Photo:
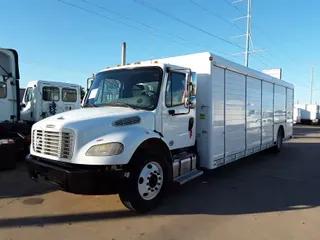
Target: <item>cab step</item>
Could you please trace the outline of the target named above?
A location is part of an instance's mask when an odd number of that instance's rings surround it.
[[[174,182],[178,183],[178,184],[182,185],[202,175],[203,173],[203,171],[195,169],[196,170],[193,170],[184,174],[184,175],[174,178]]]

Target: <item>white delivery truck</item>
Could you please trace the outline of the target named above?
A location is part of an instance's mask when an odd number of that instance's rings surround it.
[[[293,122],[294,124],[298,124],[301,123],[301,108],[297,107],[294,105],[293,118]]]
[[[299,109],[298,111],[300,122],[304,124],[317,124],[319,123],[320,115],[320,106],[316,104],[296,104],[295,103],[294,108]]]
[[[18,60],[18,54],[15,49],[0,48],[0,157],[0,170],[15,168],[15,161],[18,156],[19,150],[26,150],[29,143],[28,138],[26,137],[31,130],[31,126],[20,121],[20,94],[19,77],[20,79]]]
[[[291,138],[293,134],[293,104],[294,88],[291,84],[229,61],[209,53],[201,53],[169,58],[106,69],[96,74],[85,104],[84,108],[59,114],[45,119],[34,124],[32,130],[32,143],[30,153],[27,158],[29,174],[32,179],[51,184],[65,191],[86,194],[101,194],[111,190],[119,193],[121,201],[130,209],[140,212],[146,212],[156,207],[163,196],[164,191],[173,183],[183,184],[201,175],[204,170],[214,169],[265,149],[272,148],[276,151],[280,151],[283,141]]]
[[[317,124],[319,123],[319,116],[320,118],[319,113],[320,113],[319,109],[319,105],[315,104],[306,104],[306,106],[305,110],[307,110],[310,114],[310,118],[308,120],[312,122],[310,123]]]
[[[22,101],[21,119],[27,122],[33,123],[43,119],[49,116],[68,111],[80,108],[81,106],[80,85],[61,82],[38,80],[36,81],[32,81],[27,84],[25,92]]]

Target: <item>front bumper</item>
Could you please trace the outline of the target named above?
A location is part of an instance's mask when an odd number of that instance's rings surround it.
[[[37,157],[28,154],[27,159],[28,170],[30,178],[36,181],[45,183],[64,191],[79,194],[113,194],[118,193],[120,188],[121,188],[124,177],[124,171],[121,169],[113,170],[109,170],[104,166],[95,166],[72,164],[67,164]]]

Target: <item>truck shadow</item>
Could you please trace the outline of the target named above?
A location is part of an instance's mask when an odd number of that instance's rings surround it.
[[[254,214],[287,211],[314,208],[320,205],[320,194],[317,190],[320,185],[320,177],[319,144],[311,143],[303,143],[292,141],[285,144],[283,151],[279,154],[275,155],[269,152],[265,152],[257,154],[214,171],[208,172],[198,179],[181,187],[174,188],[171,194],[167,197],[162,206],[146,215],[142,215],[125,210],[83,213],[61,215],[33,216],[21,218],[0,219],[0,228],[6,228],[51,225],[95,221],[106,221],[115,219],[136,218],[147,218],[151,216],[190,215],[198,214],[211,215],[227,215]]]
[[[47,193],[55,190],[44,184],[38,184],[30,179],[28,175],[27,169],[24,161],[17,162],[17,168],[13,170],[3,171],[0,172],[0,200],[6,198],[15,198],[31,196]]]

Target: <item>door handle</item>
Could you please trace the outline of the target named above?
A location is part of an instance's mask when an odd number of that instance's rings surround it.
[[[168,113],[173,116],[175,115],[175,110],[169,110]]]

